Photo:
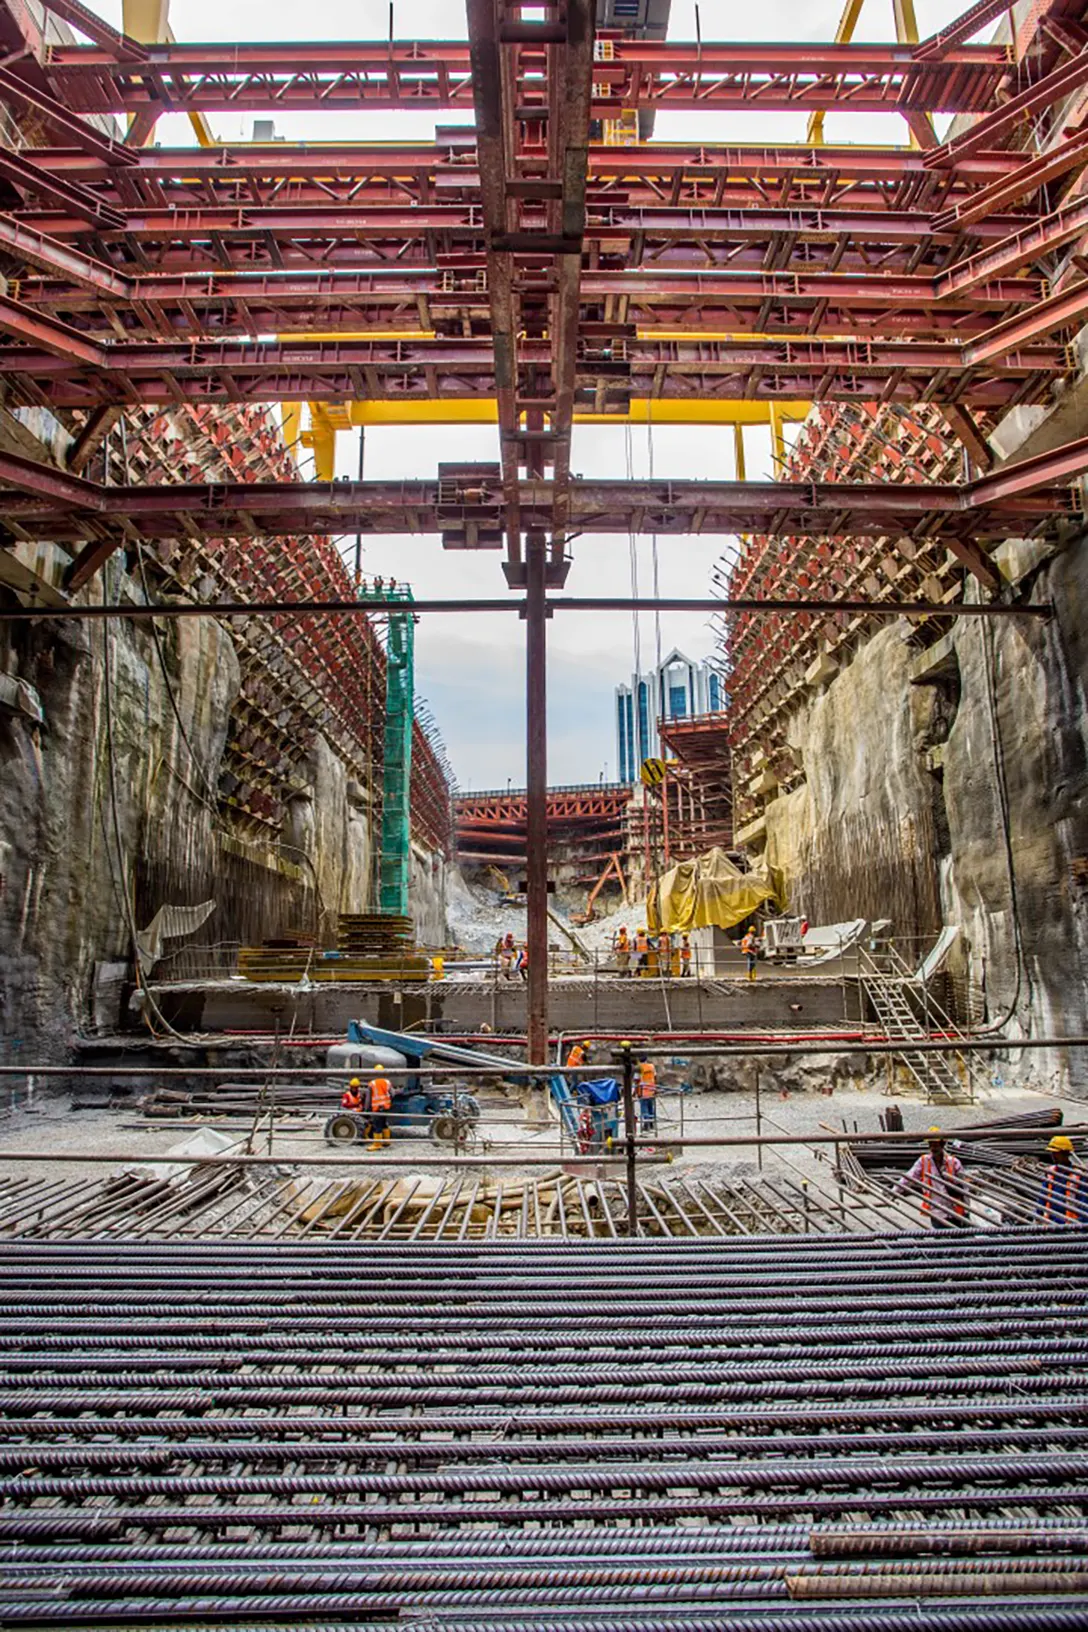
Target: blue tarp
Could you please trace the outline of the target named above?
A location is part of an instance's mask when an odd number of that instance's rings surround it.
[[[620,1090],[618,1080],[611,1078],[579,1082],[576,1092],[579,1103],[585,1105],[605,1105],[617,1103],[620,1097]]]

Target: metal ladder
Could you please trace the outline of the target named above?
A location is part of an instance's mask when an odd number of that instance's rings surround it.
[[[866,949],[860,949],[859,976],[863,990],[888,1041],[908,1045],[924,1039],[928,1030],[920,1022],[910,1000],[910,992],[916,994],[941,1031],[954,1040],[963,1036],[892,947],[882,953],[890,966],[883,969]],[[905,1046],[898,1057],[929,1103],[960,1104],[974,1102],[981,1083],[968,1055],[957,1051],[954,1055],[918,1050]]]

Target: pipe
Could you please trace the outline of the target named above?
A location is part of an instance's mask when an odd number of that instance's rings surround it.
[[[1050,604],[952,603],[917,600],[895,602],[860,599],[737,598],[733,600],[714,597],[635,599],[627,597],[555,597],[547,598],[547,613],[572,612],[662,611],[717,614],[730,611],[757,615],[860,615],[896,619],[903,617],[937,617],[1050,619],[1055,613]],[[357,617],[404,611],[404,601],[382,600],[305,599],[248,602],[170,603],[111,605],[37,605],[0,607],[0,622],[38,621],[210,617],[334,616]],[[412,615],[512,612],[525,617],[531,596],[524,599],[426,599],[412,602]]]

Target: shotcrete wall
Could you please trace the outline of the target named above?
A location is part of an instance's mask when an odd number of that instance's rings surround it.
[[[117,1013],[132,945],[130,917],[142,929],[162,905],[216,901],[215,911],[193,940],[211,949],[223,943],[252,944],[290,929],[334,931],[338,911],[366,911],[372,837],[365,795],[324,738],[316,738],[308,763],[309,791],[291,803],[281,841],[258,853],[229,838],[216,807],[219,767],[241,676],[231,636],[216,621],[164,620],[157,645],[149,623],[20,624],[0,639],[0,806],[0,1058],[63,1058],[74,1031],[110,1024]],[[413,859],[413,899],[422,940],[444,941],[444,869],[422,855]],[[108,572],[113,598],[132,589],[115,561]],[[102,1001],[102,966],[111,966],[111,996]]]
[[[1084,695],[1088,666],[1088,541],[1080,539],[1024,576],[1025,548],[1010,545],[1001,556],[1024,598],[1053,604],[1052,620],[957,621],[939,646],[921,652],[905,622],[883,629],[867,642],[843,671],[793,717],[788,735],[805,771],[806,783],[766,807],[770,859],[783,868],[791,904],[819,923],[859,916],[891,918],[896,936],[928,943],[943,921],[962,928],[953,968],[984,1007],[988,1022],[1007,1024],[1011,1034],[1073,1034],[1088,1031],[1088,706]],[[1088,1060],[1073,1052],[1068,1059],[1037,1055],[1007,1067],[1040,1081],[1057,1076],[1088,1084]]]

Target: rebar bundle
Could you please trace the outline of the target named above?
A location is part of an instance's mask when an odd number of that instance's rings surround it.
[[[902,1628],[1076,1628],[1088,1619],[1088,1253],[1082,1231],[1020,1229],[900,1235],[484,1245],[9,1243],[0,1254],[0,1542],[0,1624],[288,1629],[364,1623],[377,1632],[398,1627],[675,1632],[898,1632]]]

